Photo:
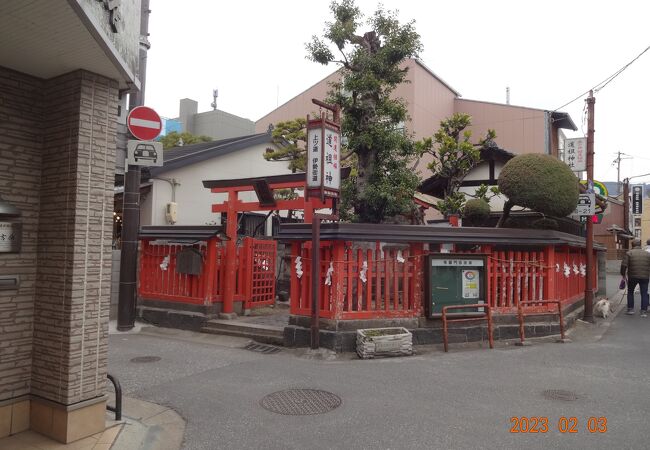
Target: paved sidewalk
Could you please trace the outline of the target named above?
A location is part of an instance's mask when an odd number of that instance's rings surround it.
[[[28,431],[0,439],[0,450],[7,450],[149,450],[177,450],[181,447],[185,425],[185,421],[172,409],[149,402],[127,397],[123,397],[123,420],[117,422],[113,420],[114,414],[107,411],[107,429],[103,432],[91,436],[68,444],[63,444],[32,431]],[[109,402],[114,405],[112,397]]]

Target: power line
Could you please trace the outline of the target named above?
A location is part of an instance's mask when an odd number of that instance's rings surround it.
[[[572,103],[581,98],[587,94],[592,90],[596,92],[602,89],[631,65],[650,49],[650,46],[648,46],[638,55],[632,60],[614,73],[606,78],[602,81],[570,101],[552,111],[556,111]]]

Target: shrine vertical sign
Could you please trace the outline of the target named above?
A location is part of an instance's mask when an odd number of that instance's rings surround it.
[[[321,203],[328,197],[332,198],[332,214],[319,214],[314,207],[312,225],[311,256],[311,349],[319,349],[320,285],[319,287],[321,265],[320,256],[320,223],[322,219],[334,221],[338,220],[337,201],[340,195],[341,173],[341,164],[340,109],[338,105],[329,105],[316,99],[312,99],[313,103],[324,109],[329,110],[332,114],[331,121],[327,116],[326,112],[321,112],[320,118],[311,120],[307,115],[306,182],[305,198],[318,198]]]
[[[340,128],[339,124],[326,118],[324,114],[318,119],[310,120],[308,115],[307,122],[307,166],[306,170],[307,182],[307,197],[318,197],[322,200],[326,197],[339,198],[340,194],[341,177],[340,172],[341,167],[340,136]]]

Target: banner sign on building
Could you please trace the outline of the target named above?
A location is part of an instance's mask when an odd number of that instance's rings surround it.
[[[632,213],[635,215],[641,215],[643,212],[643,185],[633,185],[632,188]]]
[[[573,139],[566,139],[564,143],[564,159],[566,164],[575,172],[581,172],[586,170],[587,150],[587,138],[575,138]]]
[[[309,120],[307,124],[307,162],[306,173],[309,196],[322,195],[332,197],[339,197],[341,180],[340,169],[341,169],[340,132],[337,125],[325,119],[325,118],[314,120]]]

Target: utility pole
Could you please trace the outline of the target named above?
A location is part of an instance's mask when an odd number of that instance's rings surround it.
[[[623,182],[623,227],[626,233],[630,228],[630,179],[626,178]],[[625,243],[624,247],[626,251],[630,248],[628,239],[625,239]]]
[[[621,160],[627,159],[631,159],[632,158],[618,150],[617,154],[617,158],[616,158],[613,163],[617,165],[617,195],[620,196],[621,192],[621,181],[620,176]],[[621,157],[622,155],[628,157]]]
[[[620,170],[621,154],[620,149],[617,153],[617,158],[615,161],[617,165],[617,191],[620,195],[621,190],[620,187],[621,187],[620,182]]]
[[[123,201],[123,218],[122,239],[120,262],[120,275],[117,330],[122,331],[130,330],[135,326],[136,308],[137,267],[139,223],[140,205],[139,207],[141,173],[140,166],[130,165],[125,175]],[[144,105],[144,96],[146,77],[146,68],[147,52],[150,46],[148,39],[149,0],[141,0],[141,14],[139,60],[139,76],[142,88],[136,93],[131,93],[129,101],[129,109]]]
[[[589,322],[594,322],[593,313],[593,270],[594,266],[593,247],[593,220],[589,216],[586,226],[586,273],[585,288],[584,321]],[[589,193],[593,192],[594,158],[594,121],[595,99],[593,96],[593,90],[591,90],[587,99],[588,117],[587,152],[587,184]]]

